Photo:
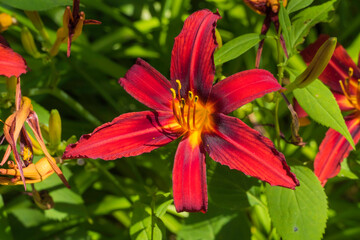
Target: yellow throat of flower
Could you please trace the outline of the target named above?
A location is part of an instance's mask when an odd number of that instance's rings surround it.
[[[178,87],[177,91],[172,88],[170,89],[172,93],[173,97],[172,102],[172,108],[174,116],[177,122],[181,125],[182,129],[186,132],[191,131],[189,132],[197,131],[201,132],[204,127],[209,127],[211,124],[210,114],[212,113],[212,109],[202,103],[197,95],[194,95],[193,91],[188,91],[187,96],[182,97],[180,94],[181,84],[179,80],[176,80]]]

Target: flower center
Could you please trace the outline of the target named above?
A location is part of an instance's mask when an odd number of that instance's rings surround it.
[[[357,83],[353,82],[350,81],[353,75],[353,68],[350,67],[348,71],[348,77],[343,81],[340,80],[339,82],[342,90],[344,94],[347,99],[356,109],[360,110],[360,79],[358,79]]]
[[[204,126],[209,122],[209,118],[210,112],[205,106],[200,103],[198,95],[194,95],[192,91],[188,91],[187,96],[182,97],[180,93],[181,88],[181,84],[179,80],[176,80],[178,87],[177,91],[174,90],[176,89],[170,88],[173,96],[172,103],[172,107],[174,116],[177,122],[180,124],[184,131],[201,131]]]

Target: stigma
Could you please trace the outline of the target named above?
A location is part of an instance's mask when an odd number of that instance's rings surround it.
[[[347,99],[356,109],[360,110],[360,79],[359,79],[356,81],[351,81],[351,79],[353,76],[353,68],[350,67],[348,71],[348,77],[346,77],[344,81],[339,80],[340,86],[341,88],[344,94],[344,95]]]
[[[173,114],[177,122],[180,124],[184,131],[197,131],[201,130],[208,121],[209,112],[206,107],[201,104],[197,95],[194,95],[193,91],[188,91],[185,95],[181,96],[181,82],[178,80],[176,80],[177,86],[177,91],[173,88],[169,88],[172,93],[172,106]]]

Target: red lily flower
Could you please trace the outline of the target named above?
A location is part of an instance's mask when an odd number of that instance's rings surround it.
[[[188,17],[180,34],[176,39],[172,52],[170,82],[162,75],[143,60],[138,59],[136,63],[119,82],[130,95],[156,111],[148,111],[124,114],[105,124],[95,129],[93,133],[84,136],[75,144],[70,145],[66,148],[63,158],[101,158],[107,160],[130,156],[135,156],[162,146],[182,136],[175,157],[173,172],[173,189],[174,201],[177,211],[207,211],[207,196],[205,151],[216,161],[270,183],[294,189],[299,183],[295,176],[287,165],[284,156],[275,149],[273,143],[258,132],[249,127],[237,118],[226,116],[230,112],[247,103],[270,92],[279,90],[281,87],[273,76],[265,70],[251,70],[238,73],[233,75],[213,86],[215,68],[213,60],[213,53],[217,46],[215,35],[216,22],[220,17],[218,13],[213,13],[208,10],[201,10]]]
[[[338,44],[332,57],[329,63],[319,78],[322,81],[329,86],[341,110],[342,111],[346,112],[350,111],[350,114],[345,117],[345,122],[353,138],[356,145],[360,138],[360,86],[358,80],[360,77],[360,67],[355,64],[342,46]],[[340,170],[340,165],[344,158],[348,156],[352,148],[347,140],[339,133],[333,129],[329,129],[319,148],[319,152],[316,157],[314,163],[314,170],[322,184],[324,186],[329,178],[336,176]],[[306,63],[310,63],[317,50],[329,37],[325,35],[321,35],[316,42],[308,46],[301,54]]]

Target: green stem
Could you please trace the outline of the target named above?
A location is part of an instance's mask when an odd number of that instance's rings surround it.
[[[155,223],[156,219],[154,218],[156,217],[155,214],[155,206],[156,198],[156,194],[154,191],[152,194],[151,211],[151,240],[153,240],[154,233]]]
[[[275,110],[274,121],[276,136],[276,141],[278,150],[280,150],[280,132],[279,117],[279,113],[280,95],[278,92],[276,95],[275,106]],[[280,40],[280,35],[279,35],[276,42],[277,44],[278,65],[278,80],[280,85],[282,85],[282,81],[283,77],[284,69],[282,60],[283,54],[281,51],[282,50]]]
[[[29,96],[33,96],[45,94],[50,94],[67,104],[70,107],[91,123],[95,126],[99,126],[101,123],[98,119],[89,112],[78,102],[74,99],[70,97],[67,93],[61,90],[56,88],[54,89],[45,89],[33,88],[28,91],[27,95]]]
[[[92,159],[88,159],[87,161],[88,161],[98,169],[110,182],[114,184],[122,195],[132,204],[134,203],[132,199],[128,195],[125,190],[125,189],[117,179],[105,168],[97,161]]]

